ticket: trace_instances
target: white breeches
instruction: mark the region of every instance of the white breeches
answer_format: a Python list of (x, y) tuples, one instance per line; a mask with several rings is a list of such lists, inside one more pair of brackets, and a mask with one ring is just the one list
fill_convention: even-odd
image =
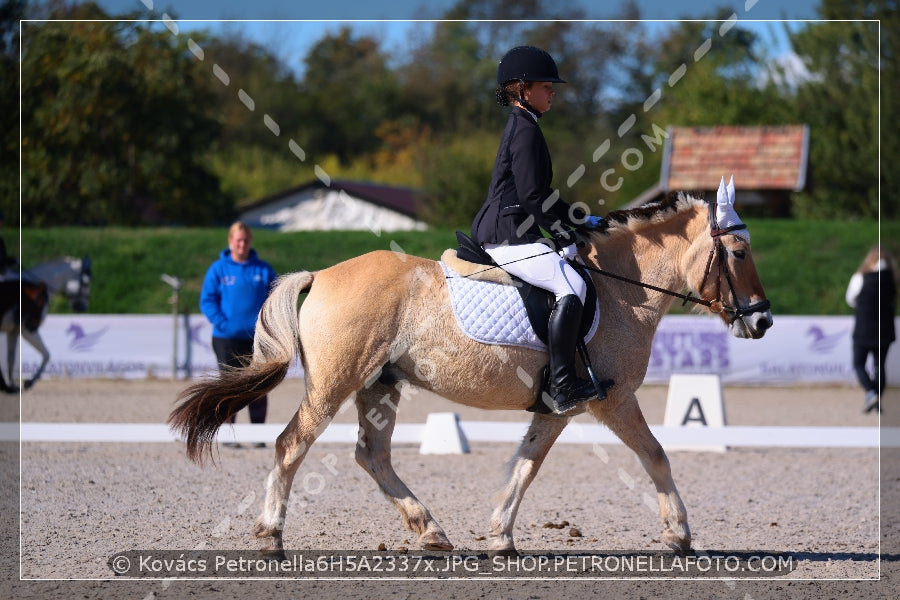
[(484, 244), (485, 251), (506, 271), (533, 285), (553, 292), (556, 296), (557, 300), (567, 295), (576, 294), (583, 305), (586, 293), (586, 283), (566, 261), (564, 256), (572, 257), (577, 255), (574, 244), (565, 248), (558, 253), (553, 251), (548, 245), (537, 242), (529, 244), (509, 245)]

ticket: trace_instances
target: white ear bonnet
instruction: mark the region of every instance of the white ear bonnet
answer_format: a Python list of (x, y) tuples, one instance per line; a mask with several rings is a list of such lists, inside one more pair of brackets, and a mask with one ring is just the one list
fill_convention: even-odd
[[(717, 193), (717, 226), (722, 229), (737, 225), (741, 225), (742, 223), (734, 208), (735, 191), (733, 174), (726, 188), (724, 177), (722, 177)], [(730, 233), (743, 239), (749, 243), (750, 239), (750, 235), (748, 229), (739, 229), (731, 232)]]

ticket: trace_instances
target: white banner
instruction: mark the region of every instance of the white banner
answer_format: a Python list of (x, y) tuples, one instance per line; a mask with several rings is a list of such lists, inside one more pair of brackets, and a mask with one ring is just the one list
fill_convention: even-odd
[[(654, 340), (650, 363), (645, 381), (651, 383), (665, 383), (674, 373), (719, 374), (725, 384), (756, 385), (782, 385), (800, 383), (857, 383), (852, 364), (852, 342), (853, 316), (775, 316), (773, 326), (760, 341), (734, 338), (717, 317), (668, 315), (663, 318)], [(900, 385), (900, 354), (892, 345), (886, 368), (889, 385)]]
[[(667, 315), (663, 319), (655, 337), (649, 366), (645, 382), (666, 384), (673, 373), (719, 374), (725, 384), (752, 385), (783, 385), (799, 383), (831, 383), (856, 384), (851, 362), (853, 318), (848, 316), (776, 316), (773, 328), (760, 340), (734, 339), (717, 317), (686, 315)], [(179, 316), (176, 323), (171, 315), (49, 315), (39, 332), (52, 355), (43, 378), (130, 378), (171, 377), (174, 371), (178, 378), (196, 377), (217, 369), (211, 345), (211, 325), (202, 315)], [(26, 379), (34, 373), (40, 362), (39, 354), (26, 344), (22, 354), (22, 368)], [(900, 353), (892, 346), (887, 367), (889, 385), (900, 385)], [(292, 367), (289, 377), (303, 376), (299, 362)]]
[[(211, 325), (203, 315), (178, 315), (177, 320), (171, 315), (49, 315), (39, 332), (52, 357), (41, 377), (50, 378), (170, 378), (174, 375), (178, 378), (197, 377), (217, 370), (217, 362), (211, 346)], [(39, 353), (25, 342), (22, 351), (22, 372), (26, 379), (32, 376), (39, 366), (41, 359)], [(298, 360), (288, 376), (302, 376)]]

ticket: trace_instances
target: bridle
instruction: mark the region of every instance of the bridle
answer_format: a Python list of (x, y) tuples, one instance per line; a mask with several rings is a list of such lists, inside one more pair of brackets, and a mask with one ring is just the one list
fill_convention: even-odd
[[(770, 309), (770, 301), (766, 299), (749, 305), (745, 307), (740, 307), (726, 258), (727, 252), (721, 239), (723, 235), (739, 230), (746, 230), (747, 226), (741, 223), (722, 228), (717, 227), (717, 204), (709, 201), (708, 206), (710, 225), (710, 234), (713, 241), (713, 245), (710, 251), (700, 289), (702, 290), (706, 281), (709, 277), (714, 257), (717, 257), (716, 300), (698, 302), (707, 306), (714, 312), (723, 312), (730, 316), (730, 323), (756, 312), (764, 312)], [(733, 306), (726, 305), (722, 299), (722, 287), (721, 282), (723, 272), (733, 301)]]
[[(718, 267), (715, 284), (716, 290), (716, 299), (708, 300), (689, 294), (683, 294), (662, 288), (581, 263), (574, 263), (579, 267), (619, 280), (682, 299), (682, 307), (689, 302), (705, 306), (715, 313), (723, 312), (728, 315), (731, 323), (753, 313), (764, 312), (770, 309), (770, 302), (766, 299), (743, 307), (739, 306), (738, 298), (727, 263), (726, 256), (727, 252), (721, 239), (723, 235), (748, 228), (745, 224), (741, 223), (723, 228), (718, 227), (715, 202), (708, 202), (710, 233), (713, 243), (709, 253), (703, 279), (700, 286), (701, 291), (710, 277), (714, 258)], [(722, 279), (723, 273), (734, 305), (727, 305), (722, 298)]]

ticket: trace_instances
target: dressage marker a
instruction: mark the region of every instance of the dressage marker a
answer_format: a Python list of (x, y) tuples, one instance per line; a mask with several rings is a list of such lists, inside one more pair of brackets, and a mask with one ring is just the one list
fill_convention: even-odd
[[(650, 426), (655, 437), (665, 446), (786, 447), (832, 447), (893, 448), (900, 447), (900, 427), (800, 427), (774, 426), (733, 426), (702, 428)], [(150, 423), (27, 423), (0, 423), (0, 441), (47, 442), (171, 442), (179, 440), (166, 425)], [(528, 423), (475, 421), (459, 421), (458, 425), (468, 443), (519, 443), (527, 430)], [(618, 445), (622, 442), (603, 425), (571, 423), (560, 436), (556, 443)], [(284, 428), (285, 424), (236, 424), (220, 430), (219, 441), (272, 442)], [(316, 442), (356, 444), (358, 438), (358, 424), (330, 424)], [(392, 442), (402, 444), (424, 444), (426, 434), (426, 424), (399, 424), (395, 426)]]
[[(720, 376), (713, 374), (673, 374), (670, 379), (663, 423), (667, 426), (691, 428), (691, 431), (708, 428), (720, 428), (726, 425), (724, 402)], [(698, 445), (693, 443), (693, 436), (689, 435), (690, 443), (686, 445), (674, 445), (660, 440), (667, 450), (693, 450), (726, 452), (727, 444), (704, 444)]]

